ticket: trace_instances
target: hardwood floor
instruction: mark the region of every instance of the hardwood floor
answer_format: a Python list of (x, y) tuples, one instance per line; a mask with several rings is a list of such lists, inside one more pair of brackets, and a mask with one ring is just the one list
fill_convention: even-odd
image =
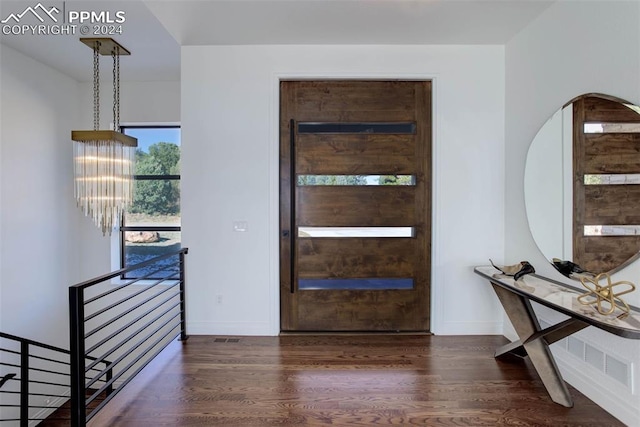
[(88, 426), (308, 426), (332, 425), (339, 426), (402, 425), (409, 426), (619, 426), (624, 425), (570, 386), (575, 406), (567, 409), (552, 402), (531, 366), (524, 362), (500, 362), (493, 358), (494, 348), (508, 341), (499, 336), (340, 335), (299, 335), (275, 337), (226, 337), (192, 336), (186, 343), (174, 342), (91, 421)]

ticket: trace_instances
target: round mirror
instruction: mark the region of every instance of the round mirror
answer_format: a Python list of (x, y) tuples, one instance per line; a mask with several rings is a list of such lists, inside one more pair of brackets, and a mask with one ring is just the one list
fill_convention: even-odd
[(640, 108), (621, 99), (601, 94), (586, 94), (573, 99), (555, 113), (538, 132), (529, 149), (525, 169), (524, 184), (526, 212), (533, 237), (544, 256), (550, 261), (554, 258), (573, 262), (585, 270), (596, 274), (616, 271), (640, 257)]

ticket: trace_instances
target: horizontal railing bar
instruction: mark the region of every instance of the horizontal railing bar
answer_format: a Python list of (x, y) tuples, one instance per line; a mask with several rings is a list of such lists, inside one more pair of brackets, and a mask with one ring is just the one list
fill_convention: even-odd
[[(119, 291), (136, 283), (147, 280), (157, 280), (156, 283), (150, 284), (145, 284), (145, 288), (150, 288), (156, 285), (160, 284), (169, 278), (152, 279), (148, 279), (148, 277), (154, 274), (167, 269), (169, 267), (165, 266), (154, 270), (140, 277), (130, 279), (125, 283), (121, 285), (114, 287), (108, 291), (85, 300), (85, 306), (95, 301), (113, 293)], [(169, 279), (172, 280), (179, 280), (174, 278)]]
[[(35, 355), (31, 355), (28, 357), (59, 363), (68, 365), (69, 363), (70, 362), (58, 361), (54, 359), (45, 358), (40, 356)], [(3, 351), (14, 354), (18, 355), (22, 354), (18, 351), (15, 351), (7, 349), (0, 349), (0, 351)], [(0, 366), (11, 366), (15, 367), (18, 365), (9, 365), (4, 362), (0, 362)], [(91, 356), (87, 356), (85, 357), (91, 360), (95, 360), (95, 358)], [(70, 352), (66, 350), (65, 354), (70, 354)], [(109, 361), (105, 361), (106, 364)]]
[[(68, 376), (71, 374), (62, 372), (43, 369), (31, 367), (27, 368), (31, 371), (43, 372), (58, 375)], [(6, 363), (1, 363), (0, 365), (9, 366), (7, 367), (21, 368), (21, 365), (10, 364)]]
[[(85, 322), (86, 322), (116, 307), (121, 304), (129, 301), (133, 298), (145, 292), (147, 292), (157, 286), (165, 280), (160, 280), (155, 283), (151, 285), (146, 286), (141, 290), (118, 301), (90, 315), (85, 317)], [(169, 285), (170, 288), (177, 284), (172, 284), (174, 285)]]
[[(42, 382), (35, 380), (29, 380), (30, 383), (37, 383), (41, 384), (58, 385), (68, 387), (69, 387), (69, 384), (52, 383), (46, 382)], [(17, 377), (14, 377), (9, 379), (9, 381), (20, 381), (21, 378)], [(51, 372), (59, 375), (70, 376), (70, 374), (64, 373), (59, 373)], [(100, 369), (98, 368), (93, 368), (89, 370), (100, 371)], [(89, 379), (94, 377), (87, 376), (85, 379)], [(47, 371), (42, 371), (45, 372)]]
[[(30, 408), (43, 409), (49, 408), (50, 409), (57, 409), (55, 408), (50, 406), (32, 405), (27, 406)], [(0, 408), (1, 407), (9, 408), (20, 407), (20, 405), (2, 404), (0, 404)]]
[(21, 365), (12, 364), (10, 363), (3, 362), (1, 363), (0, 364), (1, 365), (10, 367), (14, 367), (21, 368)]
[[(159, 292), (151, 297), (144, 300), (124, 312), (119, 314), (118, 317), (112, 318), (106, 322), (99, 326), (95, 328), (91, 331), (85, 334), (85, 339), (91, 337), (92, 335), (108, 326), (114, 321), (119, 318), (125, 315), (130, 313), (136, 309), (139, 308), (147, 303), (169, 291), (177, 285), (172, 285)], [(180, 295), (179, 291), (178, 293), (172, 295), (174, 296)]]
[(69, 384), (57, 383), (44, 381), (34, 380), (30, 380), (28, 381), (31, 385), (31, 383), (37, 384), (48, 385), (56, 386), (69, 387)]
[(67, 373), (54, 371), (45, 369), (29, 367), (28, 369), (31, 371), (42, 372), (52, 374), (65, 376), (69, 376), (71, 374)]
[(0, 332), (0, 338), (5, 338), (35, 346), (55, 351), (61, 352), (66, 354), (70, 354), (70, 351), (62, 348), (42, 343), (37, 342), (32, 340), (19, 337), (13, 335)]
[(62, 361), (45, 357), (40, 356), (31, 354), (28, 356), (33, 359), (36, 359), (45, 361), (52, 362), (60, 364), (67, 365), (69, 364), (69, 361)]
[[(95, 383), (100, 380), (100, 378), (106, 375), (107, 371), (112, 370), (120, 362), (126, 358), (133, 349), (137, 349), (145, 342), (149, 339), (159, 331), (170, 323), (177, 316), (174, 316), (164, 323), (156, 328), (153, 332), (149, 334), (141, 340), (139, 340), (136, 344), (132, 346), (130, 351), (122, 355), (112, 362), (112, 365), (102, 371), (96, 376), (92, 380), (85, 384), (85, 388), (89, 387)], [(106, 383), (114, 382), (112, 381), (120, 376), (115, 375), (114, 374), (112, 379)], [(174, 329), (181, 324), (176, 325), (170, 331)], [(123, 372), (125, 371), (121, 371), (120, 374)], [(156, 345), (156, 343), (152, 345)]]
[[(87, 422), (118, 393), (122, 389), (164, 349), (176, 338), (181, 334), (178, 332), (163, 346), (156, 351), (150, 358), (130, 375), (118, 388), (114, 389), (114, 392), (110, 394), (92, 411), (87, 416)], [(138, 356), (138, 358), (129, 364), (129, 366), (116, 377), (113, 378), (100, 389), (100, 393), (115, 381), (125, 372), (133, 366), (147, 353), (164, 339), (168, 337), (175, 327), (149, 347), (147, 351), (142, 355)], [(181, 325), (177, 325), (178, 328)], [(90, 404), (90, 401), (86, 402)]]
[[(162, 315), (150, 322), (141, 329), (140, 329), (135, 333), (125, 340), (120, 343), (121, 344), (132, 338), (148, 327), (151, 324), (155, 323), (163, 315), (167, 313), (165, 311)], [(122, 347), (118, 345), (113, 347), (108, 351), (101, 356), (102, 358), (107, 357), (114, 353), (118, 349)], [(94, 362), (85, 369), (85, 373), (87, 374), (91, 367), (95, 370), (99, 370), (94, 368), (96, 362)], [(176, 304), (170, 308), (167, 312), (176, 308), (180, 304)], [(181, 310), (176, 314), (172, 318), (177, 316), (181, 314)], [(108, 365), (107, 367), (112, 367), (112, 365)]]
[[(92, 353), (95, 350), (134, 324), (165, 304), (169, 301), (175, 297), (175, 295), (173, 295), (166, 299), (155, 306), (146, 312), (131, 321), (97, 343), (85, 351), (88, 354)], [(165, 311), (162, 315), (166, 314), (169, 311), (176, 307), (179, 303), (171, 307)]]
[[(44, 393), (40, 393), (30, 392), (29, 395), (32, 396), (52, 397), (63, 398), (67, 398), (70, 396), (64, 395), (48, 394)], [(22, 392), (18, 391), (6, 391), (0, 390), (0, 393), (16, 394), (20, 394)]]
[(137, 264), (111, 272), (87, 281), (79, 283), (75, 285), (71, 286), (71, 288), (79, 288), (84, 289), (122, 275), (124, 273), (138, 269), (144, 266), (150, 265), (159, 261), (181, 253), (188, 254), (188, 248), (183, 248), (174, 252), (168, 253)]
[[(62, 361), (45, 357), (32, 354), (31, 355), (30, 353), (29, 358), (42, 360), (61, 364), (67, 365), (70, 363), (67, 361)], [(6, 351), (13, 354), (20, 355), (20, 352), (17, 351), (5, 350)], [(4, 363), (0, 363), (0, 365), (4, 365)]]

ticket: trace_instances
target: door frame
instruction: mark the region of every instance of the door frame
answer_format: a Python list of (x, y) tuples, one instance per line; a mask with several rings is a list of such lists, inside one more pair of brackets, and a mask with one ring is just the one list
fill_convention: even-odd
[(440, 125), (440, 118), (438, 114), (438, 94), (439, 78), (438, 74), (420, 73), (393, 73), (389, 74), (369, 73), (297, 73), (277, 72), (272, 74), (269, 131), (269, 233), (269, 329), (273, 336), (278, 336), (280, 332), (280, 213), (280, 178), (279, 174), (280, 164), (280, 81), (285, 80), (395, 80), (418, 81), (430, 80), (432, 84), (431, 90), (432, 164), (431, 207), (431, 268), (430, 331), (436, 335), (443, 322), (444, 311), (440, 307), (444, 307), (443, 293), (440, 289), (439, 271), (436, 267), (439, 263), (438, 253), (440, 253), (441, 241), (437, 226), (440, 222), (438, 177), (439, 163), (437, 136)]

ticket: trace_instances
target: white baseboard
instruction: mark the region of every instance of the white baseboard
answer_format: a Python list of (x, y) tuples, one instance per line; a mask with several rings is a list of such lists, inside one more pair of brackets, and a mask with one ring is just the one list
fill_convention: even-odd
[(187, 322), (187, 335), (230, 335), (253, 336), (274, 336), (270, 322)]
[[(273, 329), (269, 322), (187, 322), (187, 333), (190, 335), (231, 335), (254, 336), (277, 336), (273, 333)], [(443, 322), (438, 329), (433, 331), (436, 335), (502, 335), (503, 327), (501, 322), (484, 322), (471, 321), (467, 322)]]
[(488, 322), (470, 321), (459, 322), (451, 321), (444, 321), (439, 324), (437, 328), (434, 328), (433, 333), (437, 335), (503, 335), (503, 324), (499, 321), (486, 321)]

